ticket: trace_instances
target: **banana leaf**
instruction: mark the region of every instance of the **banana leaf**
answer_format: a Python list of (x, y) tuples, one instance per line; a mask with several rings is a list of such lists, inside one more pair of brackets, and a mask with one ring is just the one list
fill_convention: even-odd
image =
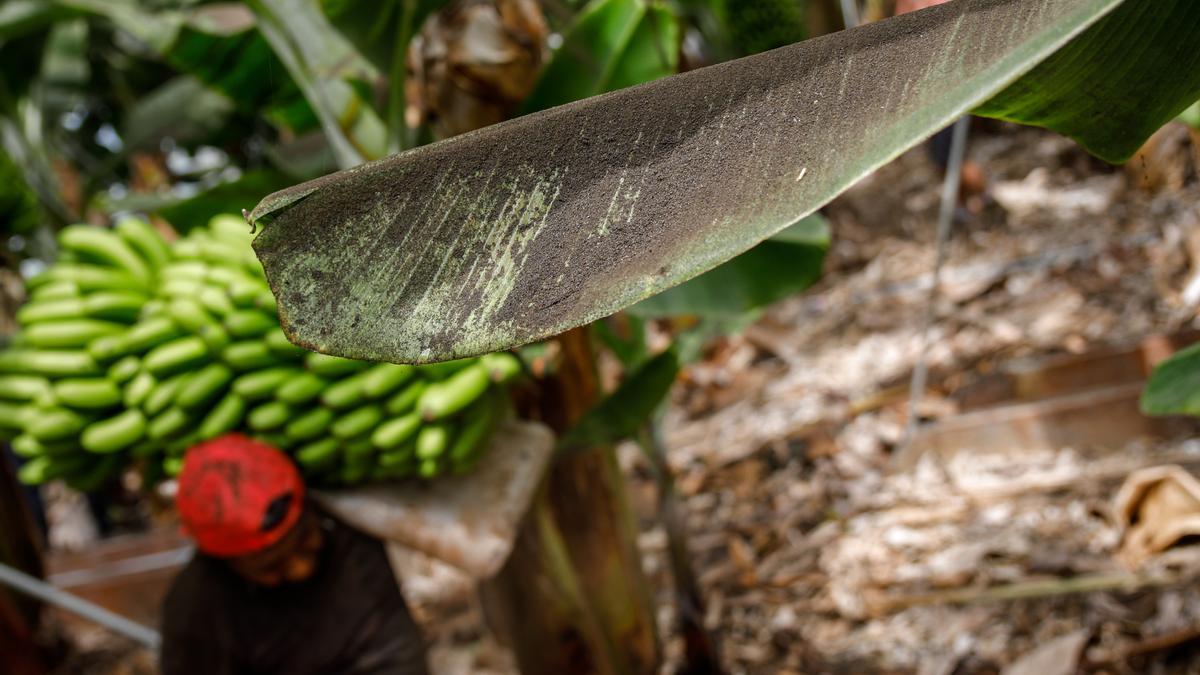
[(802, 43), (554, 108), (280, 191), (265, 198), (250, 216), (263, 229), (254, 243), (278, 299), (284, 328), (293, 340), (311, 349), (358, 358), (405, 362), (437, 361), (500, 350), (544, 338), (608, 315), (711, 269), (808, 215), (867, 174), (972, 109), (1065, 132), (1107, 160), (1123, 160), (1151, 132), (1200, 96), (1200, 4), (1191, 0), (954, 0), (946, 4)]

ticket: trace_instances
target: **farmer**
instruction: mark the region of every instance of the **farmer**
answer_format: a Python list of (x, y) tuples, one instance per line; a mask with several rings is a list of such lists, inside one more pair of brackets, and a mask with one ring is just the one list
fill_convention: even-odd
[(233, 433), (195, 446), (188, 451), (178, 482), (177, 505), (185, 530), (194, 539), (198, 552), (175, 580), (164, 603), (162, 670), (165, 675), (289, 674), (328, 673), (388, 675), (426, 675), (423, 640), (403, 600), (382, 544), (336, 521), (308, 500), (299, 473), (282, 451)]

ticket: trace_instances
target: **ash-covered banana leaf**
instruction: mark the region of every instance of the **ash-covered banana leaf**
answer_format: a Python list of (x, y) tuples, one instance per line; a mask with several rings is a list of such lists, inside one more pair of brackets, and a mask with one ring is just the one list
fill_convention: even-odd
[[(264, 228), (254, 243), (276, 294), (288, 336), (309, 348), (352, 357), (407, 362), (435, 361), (499, 350), (547, 337), (600, 318), (714, 267), (809, 214), (865, 175), (953, 120), (1000, 94), (1004, 117), (1067, 131), (1090, 147), (1105, 147), (1113, 128), (1151, 130), (1200, 96), (1200, 4), (1190, 0), (956, 0), (934, 8), (551, 109), (290, 188), (263, 199), (250, 218)], [(1167, 98), (1152, 104), (1126, 96), (1114, 78), (1182, 81), (1160, 88)], [(1108, 37), (1104, 43), (1085, 37), (1094, 30)], [(1053, 67), (1030, 70), (1054, 56)], [(1131, 138), (1118, 144), (1128, 153)]]

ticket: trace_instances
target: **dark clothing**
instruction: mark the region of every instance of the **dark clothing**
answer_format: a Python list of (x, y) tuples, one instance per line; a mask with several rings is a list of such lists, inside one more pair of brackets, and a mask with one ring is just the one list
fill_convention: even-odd
[(423, 641), (402, 597), (382, 543), (322, 514), (325, 541), (314, 575), (304, 582), (271, 588), (257, 586), (239, 576), (222, 561), (197, 554), (174, 581), (164, 604), (162, 668), (164, 675), (259, 675), (276, 674), (427, 675)]

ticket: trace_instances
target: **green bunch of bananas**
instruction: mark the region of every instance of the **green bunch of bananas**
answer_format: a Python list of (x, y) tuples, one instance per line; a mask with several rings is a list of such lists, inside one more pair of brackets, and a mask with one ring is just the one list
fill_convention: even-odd
[(474, 464), (509, 402), (500, 386), (520, 374), (520, 361), (508, 352), (426, 366), (365, 362), (309, 352), (290, 343), (279, 326), (275, 301), (251, 248), (249, 228), (239, 216), (219, 216), (170, 246), (147, 222), (127, 218), (110, 230), (78, 224), (61, 230), (61, 260), (30, 282), (31, 299), (17, 314), (22, 329), (8, 350), (0, 353), (0, 436), (11, 438), (13, 451), (29, 459), (19, 474), (30, 485), (61, 477), (79, 489), (93, 489), (132, 463), (141, 467), (146, 485), (178, 473), (187, 447), (230, 431), (241, 431), (290, 452), (306, 475), (316, 483), (343, 484), (466, 471)]

